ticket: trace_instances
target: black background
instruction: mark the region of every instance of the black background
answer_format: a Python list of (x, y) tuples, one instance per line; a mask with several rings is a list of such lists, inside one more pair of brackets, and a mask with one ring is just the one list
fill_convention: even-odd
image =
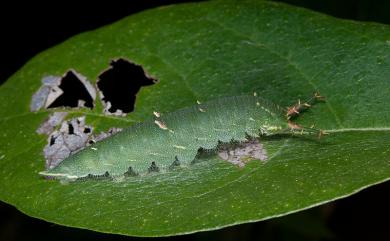
[[(67, 39), (75, 34), (94, 29), (113, 22), (133, 13), (158, 6), (174, 3), (185, 2), (180, 0), (128, 1), (86, 1), (82, 2), (64, 1), (58, 1), (44, 2), (26, 1), (0, 2), (0, 84), (8, 78), (28, 60), (38, 53)], [(176, 237), (169, 239), (182, 240), (251, 240), (255, 239), (268, 240), (390, 240), (389, 204), (390, 198), (386, 195), (390, 190), (390, 182), (372, 187), (348, 198), (292, 215), (267, 221), (240, 225), (220, 230)], [(13, 207), (0, 202), (0, 241), (27, 240), (129, 240), (134, 238), (117, 235), (102, 234), (91, 231), (64, 227), (29, 217), (21, 213)], [(342, 18), (385, 23), (390, 24), (390, 0), (347, 0), (341, 1), (285, 0), (285, 2), (304, 7)], [(326, 234), (320, 231), (322, 229), (327, 230)]]
[[(177, 0), (120, 1), (82, 1), (59, 0), (46, 2), (28, 1), (23, 2), (19, 1), (0, 1), (0, 83), (4, 82), (9, 76), (19, 69), (22, 65), (36, 54), (67, 39), (68, 38), (79, 33), (97, 28), (103, 25), (111, 23), (131, 14), (146, 9), (164, 5), (190, 1)], [(301, 0), (284, 0), (284, 2), (308, 8), (338, 17), (342, 18), (366, 21), (372, 21), (386, 23), (390, 23), (390, 1), (386, 0), (329, 0), (323, 1)]]

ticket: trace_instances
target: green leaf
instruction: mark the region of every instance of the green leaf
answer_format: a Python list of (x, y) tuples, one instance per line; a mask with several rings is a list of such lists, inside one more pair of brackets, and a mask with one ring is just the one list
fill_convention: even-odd
[[(134, 15), (98, 30), (79, 35), (38, 55), (0, 87), (0, 124), (2, 128), (0, 143), (0, 199), (15, 206), (28, 215), (64, 225), (112, 233), (139, 236), (163, 236), (215, 229), (230, 225), (261, 220), (294, 212), (350, 195), (364, 188), (388, 180), (390, 176), (390, 90), (389, 86), (390, 66), (390, 26), (341, 20), (286, 5), (266, 2), (215, 1), (164, 7)], [(94, 109), (67, 110), (75, 116), (86, 115), (88, 124), (92, 124), (98, 132), (113, 126), (127, 126), (150, 117), (153, 110), (165, 112), (192, 105), (198, 100), (203, 101), (221, 96), (237, 95), (256, 91), (259, 95), (285, 107), (317, 90), (327, 97), (326, 103), (317, 105), (298, 119), (299, 124), (310, 125), (314, 123), (318, 127), (332, 133), (318, 142), (298, 137), (267, 140), (267, 145), (280, 151), (264, 164), (254, 161), (241, 169), (220, 160), (215, 156), (186, 170), (132, 179), (124, 182), (90, 181), (63, 184), (54, 180), (45, 180), (37, 174), (44, 169), (43, 148), (47, 142), (47, 138), (34, 132), (50, 113), (44, 110), (32, 114), (29, 110), (31, 95), (41, 86), (41, 78), (46, 75), (61, 75), (71, 68), (93, 80), (107, 67), (110, 60), (119, 57), (127, 58), (144, 67), (149, 74), (159, 79), (159, 84), (142, 88), (137, 97), (136, 110), (125, 118), (104, 116), (99, 101)]]

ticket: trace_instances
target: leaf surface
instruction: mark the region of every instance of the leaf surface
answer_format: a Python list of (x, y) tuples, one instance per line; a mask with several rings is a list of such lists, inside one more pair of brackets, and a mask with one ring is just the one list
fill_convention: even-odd
[[(267, 2), (233, 1), (216, 1), (163, 7), (131, 16), (111, 25), (73, 37), (65, 42), (38, 55), (0, 87), (0, 124), (2, 128), (0, 143), (0, 199), (15, 206), (28, 215), (64, 225), (111, 233), (139, 236), (163, 236), (215, 229), (230, 225), (261, 220), (294, 212), (350, 195), (364, 188), (388, 180), (390, 176), (390, 90), (389, 86), (390, 66), (390, 27), (383, 25), (341, 20), (286, 5)], [(47, 137), (36, 134), (36, 130), (49, 114), (47, 110), (31, 113), (29, 107), (32, 94), (40, 87), (42, 77), (49, 75), (61, 75), (72, 68), (94, 82), (103, 70), (107, 69), (109, 61), (121, 56), (143, 66), (149, 74), (160, 80), (157, 84), (142, 88), (137, 97), (135, 111), (124, 118), (103, 115), (101, 102), (93, 109), (67, 110), (74, 116), (87, 115), (87, 124), (92, 124), (98, 132), (113, 126), (124, 127), (149, 118), (153, 111), (166, 112), (222, 96), (256, 93), (282, 106), (288, 106), (318, 90), (327, 98), (326, 103), (317, 105), (297, 120), (300, 124), (309, 126), (314, 123), (318, 127), (331, 133), (319, 141), (300, 137), (265, 139), (268, 147), (278, 151), (264, 165), (254, 160), (241, 169), (212, 156), (203, 162), (181, 171), (130, 179), (124, 182), (89, 181), (66, 184), (41, 178), (37, 173), (44, 169), (43, 147), (47, 144)]]

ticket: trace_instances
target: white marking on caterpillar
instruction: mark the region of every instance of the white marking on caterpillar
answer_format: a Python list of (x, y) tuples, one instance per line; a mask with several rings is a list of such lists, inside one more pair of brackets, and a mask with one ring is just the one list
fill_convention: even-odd
[(198, 99), (196, 102), (199, 106), (201, 103)]
[(167, 126), (165, 125), (166, 124), (158, 120), (155, 120), (154, 123), (160, 128), (164, 130), (168, 130)]
[(178, 145), (174, 145), (172, 146), (178, 149), (182, 149), (185, 150), (186, 148), (186, 147)]
[(208, 138), (202, 137), (197, 137), (194, 139), (199, 140), (208, 140)]
[(153, 111), (154, 116), (158, 118), (162, 115), (158, 112), (154, 111)]
[[(50, 175), (48, 176), (53, 177), (63, 177), (69, 179), (76, 179), (79, 177), (76, 175), (71, 175), (64, 173), (50, 173)], [(45, 175), (49, 174), (49, 171), (43, 171), (38, 174)]]
[(204, 109), (200, 108), (198, 108), (199, 111), (204, 113), (205, 112), (206, 112)]
[(272, 126), (264, 125), (264, 128), (269, 131), (273, 131), (280, 130), (280, 127), (276, 126)]
[(268, 109), (262, 106), (261, 105), (261, 109), (262, 109), (267, 112), (271, 114), (273, 114), (271, 113), (273, 112)]
[(92, 150), (97, 151), (98, 149), (94, 147), (91, 147)]

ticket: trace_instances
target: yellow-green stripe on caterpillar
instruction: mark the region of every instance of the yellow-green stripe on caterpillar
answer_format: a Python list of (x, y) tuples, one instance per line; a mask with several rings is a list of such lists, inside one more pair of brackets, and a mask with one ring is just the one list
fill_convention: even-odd
[(287, 114), (284, 109), (258, 96), (246, 95), (220, 98), (179, 110), (171, 113), (162, 114), (155, 112), (155, 121), (147, 121), (136, 124), (67, 158), (54, 168), (39, 173), (44, 176), (67, 180), (81, 179), (91, 177), (102, 177), (119, 178), (125, 176), (132, 176), (145, 175), (151, 172), (167, 172), (178, 166), (190, 166), (200, 149), (215, 149), (219, 143), (228, 143), (233, 140), (240, 142), (246, 141), (248, 137), (256, 137), (287, 133), (316, 134), (320, 136), (324, 133), (319, 130), (299, 126), (291, 122), (289, 119), (304, 109), (309, 107), (315, 100), (323, 98), (316, 93), (308, 102), (296, 104), (288, 109)]

